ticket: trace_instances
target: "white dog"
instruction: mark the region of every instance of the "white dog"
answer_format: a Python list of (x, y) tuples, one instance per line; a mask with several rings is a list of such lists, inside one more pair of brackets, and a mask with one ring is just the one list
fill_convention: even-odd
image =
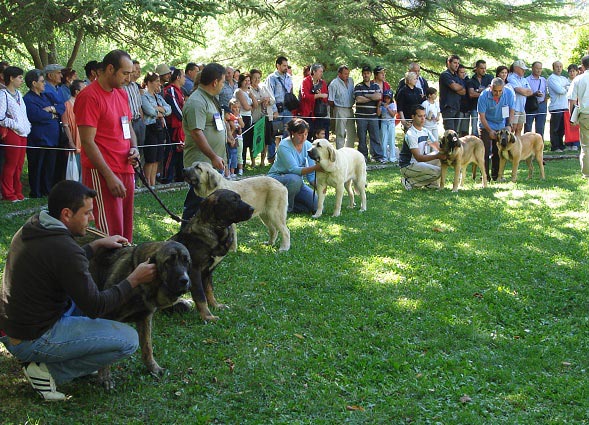
[(365, 211), (367, 207), (366, 198), (366, 182), (367, 178), (366, 169), (366, 165), (364, 157), (360, 152), (354, 149), (346, 147), (336, 150), (328, 140), (324, 139), (318, 139), (313, 142), (312, 146), (309, 150), (309, 156), (321, 165), (323, 171), (316, 171), (316, 181), (318, 197), (318, 209), (313, 217), (317, 218), (322, 215), (325, 196), (327, 186), (333, 186), (336, 190), (336, 201), (333, 216), (340, 216), (344, 190), (344, 186), (347, 191), (349, 196), (349, 208), (355, 207), (354, 198), (354, 192), (352, 189), (352, 182), (361, 199), (360, 211)]
[(286, 187), (276, 180), (267, 176), (258, 176), (236, 181), (225, 180), (221, 174), (208, 163), (202, 162), (194, 162), (191, 167), (184, 169), (186, 181), (193, 185), (195, 192), (198, 196), (205, 197), (218, 189), (229, 189), (239, 194), (243, 200), (254, 208), (253, 216), (259, 216), (267, 228), (269, 233), (268, 245), (274, 245), (279, 232), (281, 237), (280, 251), (288, 251), (290, 247), (290, 232), (286, 224), (288, 203), (288, 193)]

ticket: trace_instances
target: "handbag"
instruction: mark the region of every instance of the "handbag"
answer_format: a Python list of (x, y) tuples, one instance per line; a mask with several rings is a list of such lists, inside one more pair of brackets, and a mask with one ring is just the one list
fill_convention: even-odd
[(65, 175), (66, 180), (80, 181), (79, 180), (79, 172), (76, 158), (76, 154), (73, 152), (69, 152), (68, 155), (66, 171), (66, 177)]
[(300, 102), (298, 98), (292, 93), (287, 91), (285, 86), (281, 78), (278, 78), (278, 80), (282, 86), (284, 90), (285, 93), (284, 98), (284, 107), (290, 111), (292, 111), (298, 109), (300, 105)]
[(315, 102), (314, 109), (313, 113), (315, 117), (326, 117), (327, 115), (327, 104), (320, 99), (317, 99)]
[(536, 96), (535, 95), (531, 95), (526, 98), (525, 108), (525, 112), (528, 113), (533, 113), (537, 111), (539, 107), (538, 100)]
[[(0, 126), (0, 140), (4, 140), (8, 134), (8, 128), (4, 126)], [(0, 119), (0, 121), (4, 121), (5, 119), (9, 117), (7, 109), (8, 109), (8, 95), (6, 91), (5, 90), (6, 102), (6, 106), (5, 111), (3, 115), (3, 118)]]

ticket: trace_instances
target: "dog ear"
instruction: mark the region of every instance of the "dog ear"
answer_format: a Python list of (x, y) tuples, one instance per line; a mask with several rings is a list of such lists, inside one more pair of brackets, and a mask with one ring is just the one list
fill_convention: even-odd
[(335, 162), (336, 160), (336, 151), (331, 144), (330, 142), (327, 148), (329, 156), (329, 161), (331, 162)]
[(508, 133), (509, 137), (509, 141), (510, 143), (515, 144), (516, 142), (516, 137), (514, 133), (512, 132), (510, 132)]

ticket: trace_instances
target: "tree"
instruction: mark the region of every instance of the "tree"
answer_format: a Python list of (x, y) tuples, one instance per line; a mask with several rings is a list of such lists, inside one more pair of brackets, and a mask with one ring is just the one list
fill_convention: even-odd
[[(229, 0), (222, 3), (211, 0), (14, 0), (0, 0), (0, 26), (4, 29), (0, 36), (0, 42), (7, 48), (18, 49), (23, 46), (37, 68), (41, 68), (48, 64), (62, 61), (67, 58), (67, 67), (72, 65), (84, 40), (88, 38), (103, 38), (111, 40), (121, 46), (132, 46), (149, 54), (157, 46), (165, 45), (167, 50), (173, 52), (181, 46), (180, 40), (202, 43), (206, 37), (200, 24), (203, 17), (216, 16), (230, 10), (236, 10), (237, 0)], [(256, 0), (241, 0), (239, 6), (242, 15), (250, 13), (266, 17), (271, 14), (271, 8)], [(63, 44), (64, 40), (72, 40), (71, 49), (60, 56), (58, 46)]]
[(242, 65), (254, 66), (264, 61), (271, 63), (276, 54), (285, 53), (294, 63), (305, 64), (315, 61), (325, 64), (327, 71), (335, 72), (336, 65), (345, 63), (352, 67), (381, 64), (403, 64), (402, 69), (411, 61), (418, 60), (423, 68), (439, 72), (444, 66), (444, 58), (454, 53), (467, 58), (481, 56), (509, 59), (517, 46), (517, 40), (511, 40), (508, 33), (496, 38), (485, 36), (500, 23), (507, 22), (514, 28), (524, 28), (531, 22), (552, 22), (568, 18), (559, 15), (567, 4), (557, 0), (540, 0), (510, 4), (493, 0), (379, 0), (313, 0), (290, 0), (275, 4), (277, 18), (271, 21), (256, 22), (255, 31), (247, 23), (231, 17), (221, 17), (225, 34), (236, 34), (222, 47), (234, 53)]

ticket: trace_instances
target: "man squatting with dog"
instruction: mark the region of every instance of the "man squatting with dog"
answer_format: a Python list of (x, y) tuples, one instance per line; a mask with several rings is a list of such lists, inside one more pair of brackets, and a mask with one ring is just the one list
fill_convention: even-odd
[[(495, 142), (497, 139), (497, 131), (506, 128), (511, 132), (511, 126), (514, 119), (515, 109), (514, 110), (515, 98), (513, 90), (505, 90), (505, 84), (502, 78), (498, 77), (491, 80), (491, 86), (484, 90), (480, 95), (478, 99), (477, 108), (479, 116), (479, 131), (485, 147), (485, 155), (484, 159), (487, 176), (495, 181), (497, 180), (499, 169), (499, 156), (497, 144)], [(492, 157), (491, 174), (489, 174), (489, 155), (492, 150)]]
[(427, 187), (438, 188), (441, 174), (440, 160), (446, 159), (446, 155), (440, 152), (428, 153), (430, 145), (438, 143), (434, 139), (430, 131), (424, 128), (426, 115), (424, 106), (418, 105), (414, 108), (412, 115), (412, 126), (407, 130), (399, 156), (399, 161), (400, 171), (402, 175), (402, 183), (407, 190), (417, 187)]
[(118, 235), (96, 240), (81, 248), (73, 237), (85, 235), (89, 221), (93, 220), (93, 202), (96, 192), (75, 181), (64, 180), (54, 186), (48, 197), (48, 209), (30, 218), (12, 239), (6, 262), (0, 298), (0, 340), (11, 354), (24, 364), (23, 371), (30, 384), (47, 401), (65, 400), (66, 396), (56, 390), (56, 386), (78, 377), (88, 375), (134, 353), (138, 347), (138, 335), (135, 329), (125, 324), (101, 318), (127, 301), (134, 287), (153, 280), (156, 275), (156, 265), (143, 262), (124, 280), (107, 290), (99, 291), (89, 272), (89, 260), (99, 248), (120, 248), (128, 239)]

